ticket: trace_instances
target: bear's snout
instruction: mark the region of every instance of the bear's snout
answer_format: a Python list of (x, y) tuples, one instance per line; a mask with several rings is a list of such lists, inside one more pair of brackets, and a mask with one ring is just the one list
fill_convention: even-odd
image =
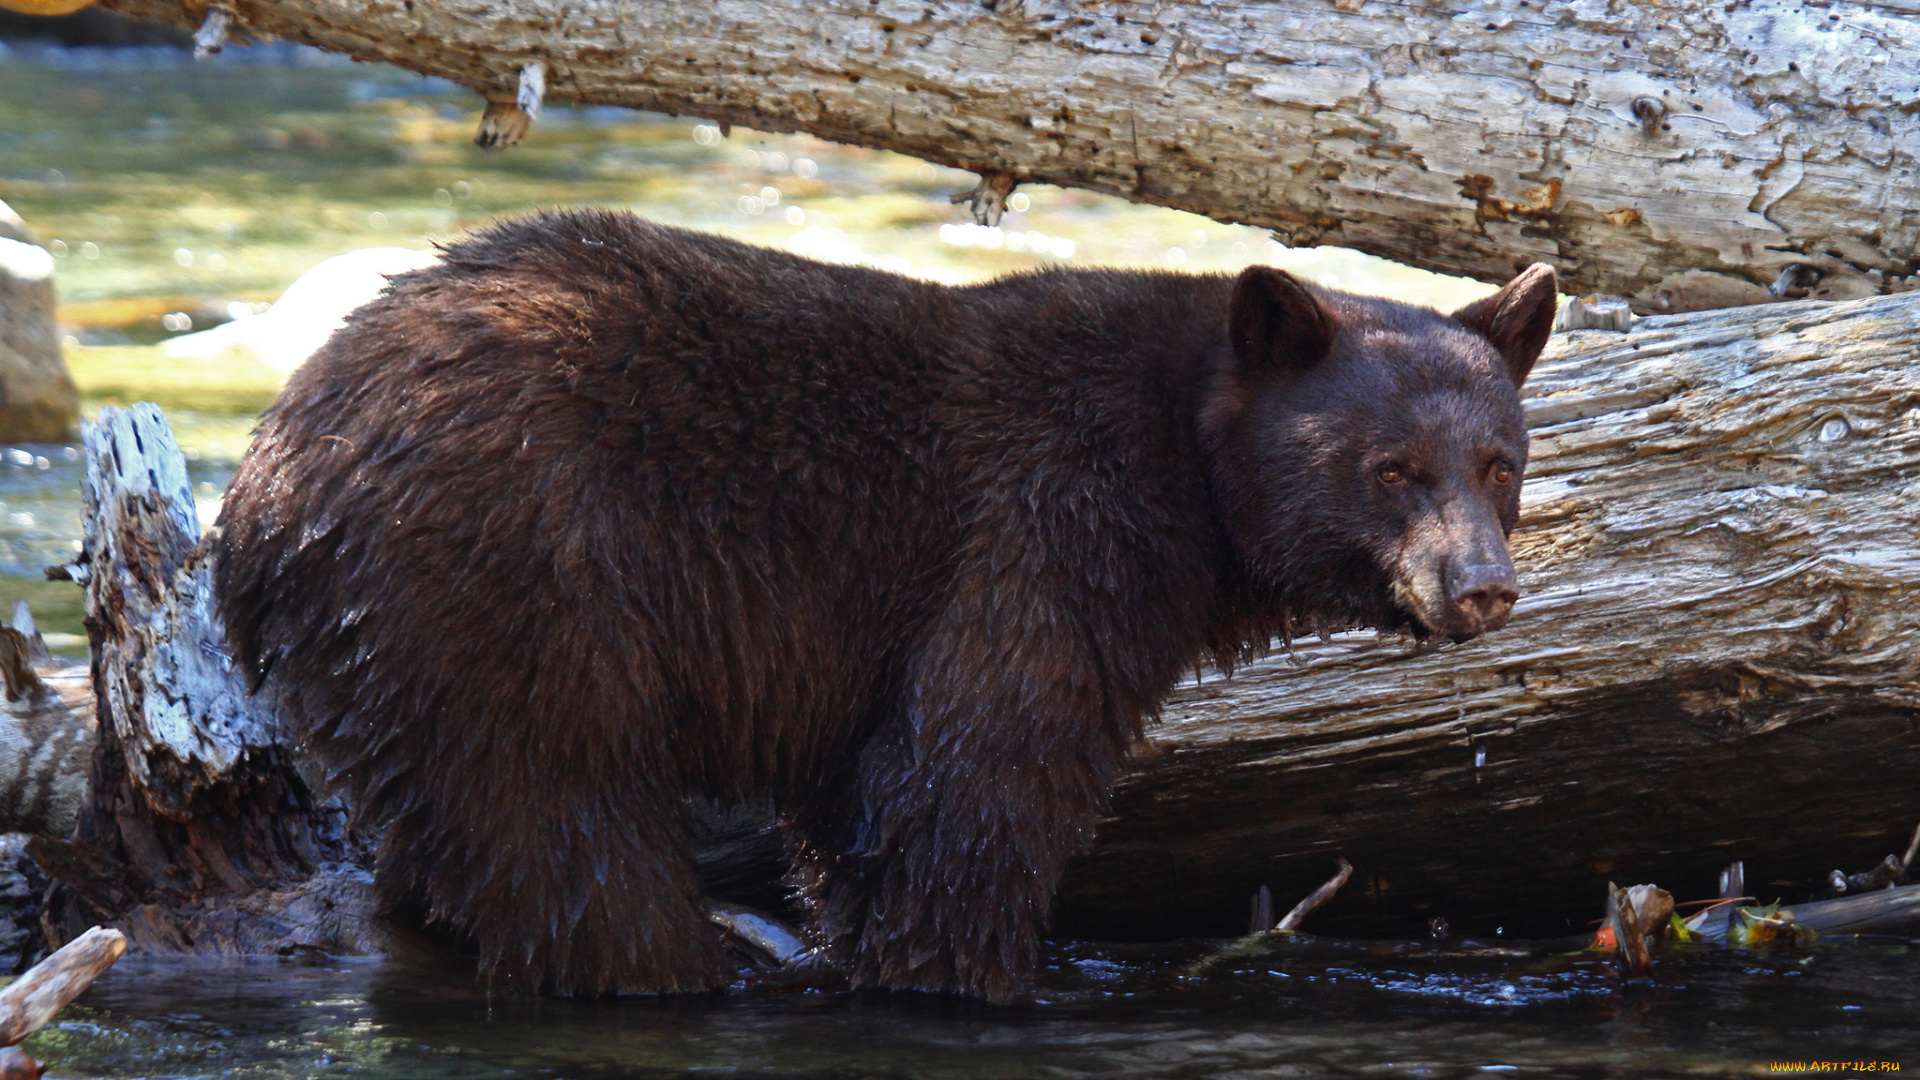
[(1518, 598), (1517, 582), (1510, 562), (1502, 560), (1496, 563), (1480, 563), (1466, 566), (1452, 583), (1450, 599), (1456, 618), (1451, 631), (1455, 641), (1464, 641), (1480, 634), (1500, 629), (1505, 625)]
[(1392, 599), (1412, 618), (1417, 636), (1438, 635), (1459, 643), (1506, 626), (1519, 596), (1517, 580), (1499, 519), (1475, 501), (1464, 498), (1449, 500), (1437, 511), (1412, 525), (1392, 569)]

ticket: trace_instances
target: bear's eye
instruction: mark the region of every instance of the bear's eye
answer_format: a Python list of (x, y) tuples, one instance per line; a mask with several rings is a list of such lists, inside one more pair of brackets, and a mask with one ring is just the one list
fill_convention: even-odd
[(1489, 477), (1494, 484), (1504, 485), (1510, 482), (1513, 478), (1514, 473), (1512, 467), (1506, 463), (1497, 461), (1490, 466)]
[(1394, 463), (1390, 463), (1379, 466), (1375, 474), (1382, 484), (1391, 486), (1403, 483), (1405, 478), (1404, 471), (1401, 465)]

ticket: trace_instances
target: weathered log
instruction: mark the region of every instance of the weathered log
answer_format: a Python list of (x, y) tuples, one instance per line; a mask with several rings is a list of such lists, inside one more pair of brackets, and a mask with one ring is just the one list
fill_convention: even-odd
[(84, 585), (98, 723), (87, 801), (71, 840), (34, 837), (27, 850), (55, 881), (44, 920), (52, 946), (94, 922), (113, 922), (141, 949), (159, 952), (280, 952), (304, 947), (352, 953), (379, 949), (364, 851), (346, 828), (343, 808), (316, 797), (266, 698), (251, 697), (229, 657), (210, 600), (210, 578), (199, 544), (201, 532), (182, 456), (158, 407), (145, 403), (128, 410), (103, 409), (98, 423), (87, 425), (86, 527), (82, 554), (66, 573)]
[[(1866, 865), (1904, 844), (1920, 803), (1911, 779), (1920, 763), (1920, 371), (1910, 362), (1920, 331), (1920, 295), (1645, 319), (1636, 333), (1579, 332), (1555, 338), (1528, 391), (1534, 446), (1517, 552), (1525, 594), (1508, 629), (1466, 644), (1423, 648), (1360, 633), (1280, 652), (1225, 679), (1210, 673), (1172, 698), (1090, 854), (1075, 863), (1058, 905), (1058, 932), (1106, 938), (1240, 932), (1248, 899), (1263, 883), (1282, 895), (1306, 894), (1337, 855), (1355, 864), (1357, 881), (1314, 917), (1315, 930), (1416, 934), (1437, 914), (1464, 928), (1564, 933), (1585, 921), (1608, 876), (1658, 882), (1681, 897), (1713, 895), (1715, 875), (1731, 856), (1745, 859), (1759, 881), (1818, 882), (1833, 865)], [(76, 844), (35, 846), (65, 890), (66, 926), (97, 910), (155, 947), (251, 949), (263, 941), (374, 949), (376, 932), (353, 850), (263, 721), (207, 725), (194, 710), (239, 710), (204, 598), (205, 575), (186, 539), (105, 544), (133, 523), (187, 526), (165, 508), (125, 446), (135, 429), (152, 453), (164, 447), (164, 421), (150, 408), (94, 434), (87, 570), (103, 711), (94, 794)], [(781, 843), (750, 814), (724, 814), (707, 824), (744, 841), (711, 846), (718, 895), (764, 907)], [(214, 691), (166, 689), (184, 666), (140, 660), (176, 654), (190, 642)], [(208, 910), (278, 933), (217, 931)], [(246, 873), (222, 878), (208, 853), (230, 852)], [(116, 465), (135, 495), (105, 487)], [(300, 891), (310, 865), (333, 867)], [(325, 913), (328, 929), (295, 928)]]
[(1836, 304), (1804, 303), (1645, 320), (1637, 333), (1580, 332), (1556, 338), (1526, 391), (1533, 445), (1515, 549), (1524, 595), (1507, 629), (1466, 644), (1423, 648), (1362, 633), (1272, 656), (1226, 680), (1214, 674), (1176, 693), (1089, 854), (1070, 871), (1056, 924), (1067, 933), (1109, 937), (1158, 935), (1168, 928), (1235, 933), (1258, 885), (1288, 896), (1312, 888), (1335, 853), (1352, 860), (1359, 880), (1314, 919), (1325, 930), (1416, 934), (1429, 916), (1447, 915), (1455, 926), (1567, 933), (1563, 918), (1583, 919), (1609, 877), (1657, 882), (1682, 897), (1715, 895), (1715, 876), (1731, 857), (1744, 858), (1755, 889), (1818, 891), (1833, 865), (1866, 865), (1903, 846), (1920, 806), (1920, 428), (1920, 296)]
[[(235, 37), (280, 37), (456, 80), (501, 105), (516, 101), (527, 65), (543, 64), (545, 98), (651, 109), (895, 150), (989, 175), (1081, 187), (1269, 228), (1289, 245), (1340, 244), (1426, 268), (1494, 281), (1535, 260), (1553, 263), (1569, 289), (1626, 294), (1644, 311), (1677, 311), (1763, 301), (1772, 282), (1845, 298), (1911, 286), (1920, 249), (1920, 211), (1909, 196), (1920, 176), (1920, 42), (1911, 31), (1915, 0), (1597, 3), (1592, 0), (1480, 0), (1473, 4), (1370, 4), (1355, 0), (1251, 0), (1226, 6), (1192, 0), (1018, 0), (603, 4), (532, 0), (479, 4), (437, 0), (243, 0), (231, 5)], [(120, 12), (194, 29), (208, 10), (200, 0), (107, 0)]]

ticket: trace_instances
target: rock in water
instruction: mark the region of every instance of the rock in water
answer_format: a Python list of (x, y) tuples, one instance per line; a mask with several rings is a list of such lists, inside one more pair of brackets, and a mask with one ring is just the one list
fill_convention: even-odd
[(0, 442), (54, 442), (71, 440), (79, 418), (78, 392), (61, 355), (55, 308), (52, 256), (40, 246), (21, 220), (4, 202), (0, 202)]

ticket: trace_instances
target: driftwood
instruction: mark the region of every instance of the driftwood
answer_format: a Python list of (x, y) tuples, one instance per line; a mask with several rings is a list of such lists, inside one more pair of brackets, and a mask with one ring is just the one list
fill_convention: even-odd
[[(1057, 933), (1116, 938), (1240, 932), (1256, 889), (1297, 897), (1316, 887), (1337, 855), (1353, 862), (1356, 879), (1313, 918), (1315, 931), (1419, 935), (1436, 915), (1462, 928), (1561, 935), (1581, 928), (1607, 878), (1661, 882), (1679, 895), (1712, 895), (1719, 866), (1743, 857), (1761, 889), (1814, 891), (1833, 865), (1867, 865), (1902, 846), (1920, 811), (1920, 604), (1920, 369), (1910, 362), (1920, 331), (1920, 295), (1644, 319), (1637, 332), (1559, 335), (1528, 388), (1534, 450), (1516, 549), (1524, 596), (1508, 629), (1467, 644), (1423, 648), (1359, 633), (1281, 651), (1225, 679), (1211, 673), (1173, 695), (1089, 854), (1074, 864), (1057, 906)], [(264, 704), (240, 697), (208, 607), (184, 480), (159, 461), (171, 444), (157, 409), (108, 412), (89, 438), (89, 542), (73, 573), (86, 579), (102, 708), (94, 787), (75, 840), (33, 846), (59, 887), (48, 921), (60, 929), (113, 920), (142, 947), (172, 950), (380, 949), (358, 841), (301, 770)], [(707, 877), (716, 895), (765, 909), (777, 905), (778, 832), (749, 813), (710, 816)]]
[(219, 39), (283, 38), (456, 80), (488, 98), (484, 142), (515, 142), (541, 98), (652, 109), (898, 151), (983, 174), (976, 212), (987, 217), (1016, 180), (1076, 186), (1269, 228), (1288, 245), (1340, 244), (1438, 271), (1501, 282), (1533, 260), (1552, 262), (1568, 289), (1627, 295), (1641, 311), (1681, 311), (1768, 300), (1767, 285), (1841, 299), (1912, 287), (1920, 248), (1920, 216), (1910, 196), (1920, 172), (1920, 40), (1911, 32), (1916, 0), (1840, 0), (1804, 5), (1687, 0), (1477, 0), (1476, 4), (1368, 4), (1355, 0), (1252, 0), (1226, 5), (1190, 0), (922, 0), (617, 3), (523, 0), (478, 4), (428, 0), (106, 0), (118, 12), (192, 28), (220, 19)]
[(76, 938), (0, 990), (0, 1046), (10, 1047), (50, 1022), (60, 1011), (117, 961), (127, 948), (127, 940), (119, 931), (95, 926)]

